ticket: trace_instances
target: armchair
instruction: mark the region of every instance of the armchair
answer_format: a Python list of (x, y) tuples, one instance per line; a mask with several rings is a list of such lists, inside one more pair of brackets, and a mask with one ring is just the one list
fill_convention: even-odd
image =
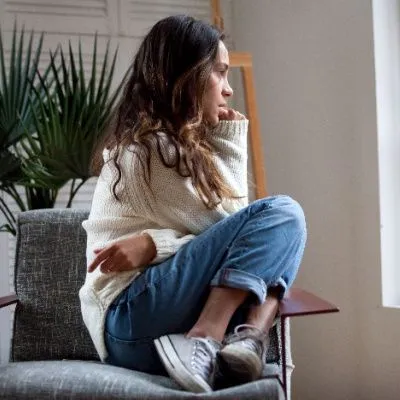
[(88, 215), (87, 211), (66, 209), (62, 210), (50, 210), (25, 211), (19, 215), (15, 265), (15, 287), (17, 295), (13, 294), (0, 298), (0, 308), (16, 304), (10, 360), (10, 364), (0, 365), (0, 399), (9, 399), (183, 399), (196, 398), (219, 399), (290, 399), (290, 377), (293, 367), (291, 358), (289, 317), (327, 312), (339, 311), (336, 307), (311, 294), (298, 289), (292, 289), (280, 304), (280, 322), (270, 332), (271, 345), (267, 357), (263, 378), (258, 381), (205, 394), (196, 394), (183, 391), (175, 382), (164, 376), (154, 376), (101, 363), (81, 318), (78, 291), (84, 281), (86, 261), (85, 257), (86, 237), (81, 223)]

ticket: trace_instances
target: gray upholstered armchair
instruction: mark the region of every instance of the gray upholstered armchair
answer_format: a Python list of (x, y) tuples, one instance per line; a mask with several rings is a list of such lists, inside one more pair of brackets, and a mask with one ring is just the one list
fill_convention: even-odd
[(0, 307), (16, 303), (10, 362), (0, 366), (0, 399), (183, 399), (196, 398), (219, 399), (279, 399), (290, 398), (290, 378), (292, 366), (288, 317), (292, 316), (335, 311), (335, 307), (306, 292), (294, 289), (282, 303), (280, 309), (281, 321), (271, 332), (271, 344), (263, 379), (244, 385), (231, 387), (207, 394), (195, 394), (182, 391), (169, 377), (153, 376), (100, 363), (97, 355), (81, 318), (78, 291), (83, 283), (85, 275), (85, 254), (86, 238), (81, 223), (87, 216), (88, 211), (69, 210), (41, 210), (22, 213), (18, 219), (18, 231), (15, 268), (15, 288), (17, 294), (0, 298)]

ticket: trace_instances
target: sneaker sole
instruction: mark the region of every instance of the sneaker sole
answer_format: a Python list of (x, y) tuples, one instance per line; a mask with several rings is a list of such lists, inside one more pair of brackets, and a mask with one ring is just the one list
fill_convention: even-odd
[(246, 351), (240, 351), (244, 349), (242, 349), (232, 346), (227, 345), (219, 352), (220, 356), (225, 363), (225, 368), (229, 368), (231, 374), (234, 374), (239, 379), (243, 382), (252, 381), (256, 380), (260, 378), (262, 373), (262, 364), (260, 359), (254, 352)]
[(202, 379), (190, 373), (182, 362), (178, 356), (172, 343), (168, 336), (164, 336), (154, 340), (154, 343), (157, 351), (164, 366), (171, 377), (176, 381), (185, 389), (196, 393), (207, 392), (211, 392), (212, 388)]

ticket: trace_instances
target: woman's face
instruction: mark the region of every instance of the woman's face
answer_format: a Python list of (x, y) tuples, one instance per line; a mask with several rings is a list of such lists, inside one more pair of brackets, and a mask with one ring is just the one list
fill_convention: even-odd
[(227, 108), (227, 98), (233, 95), (233, 91), (229, 84), (228, 79), (229, 57), (228, 52), (223, 42), (221, 40), (219, 44), (217, 56), (214, 64), (213, 69), (208, 81), (203, 105), (204, 118), (210, 125), (214, 126), (218, 124), (219, 120), (219, 114), (222, 108)]

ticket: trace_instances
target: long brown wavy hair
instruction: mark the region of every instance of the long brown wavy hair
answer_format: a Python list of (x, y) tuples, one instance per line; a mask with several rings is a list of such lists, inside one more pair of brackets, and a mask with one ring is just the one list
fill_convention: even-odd
[[(168, 168), (174, 168), (181, 177), (190, 176), (194, 187), (205, 205), (210, 209), (215, 208), (223, 198), (235, 198), (232, 190), (226, 183), (215, 166), (212, 157), (212, 149), (205, 138), (209, 128), (203, 117), (203, 100), (207, 85), (218, 51), (219, 41), (224, 39), (223, 33), (213, 26), (203, 21), (184, 15), (167, 17), (156, 23), (145, 37), (135, 57), (118, 106), (111, 120), (108, 132), (98, 147), (92, 161), (92, 168), (95, 173), (99, 173), (103, 164), (102, 153), (103, 148), (113, 149), (111, 159), (116, 169), (116, 176), (112, 188), (114, 196), (118, 201), (117, 187), (122, 177), (122, 173), (118, 158), (123, 148), (129, 147), (139, 156), (134, 159), (144, 167), (146, 183), (150, 186), (151, 173), (150, 168), (151, 151), (157, 151), (163, 164)], [(174, 149), (174, 157), (165, 156), (165, 148)]]

